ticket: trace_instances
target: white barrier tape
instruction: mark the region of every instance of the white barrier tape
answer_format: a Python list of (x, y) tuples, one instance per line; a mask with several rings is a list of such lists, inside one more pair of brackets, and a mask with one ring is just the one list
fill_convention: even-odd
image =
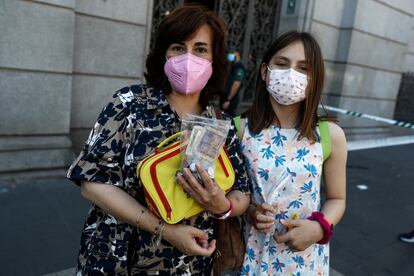
[(332, 111), (346, 115), (347, 115), (360, 118), (365, 118), (381, 122), (387, 123), (392, 125), (410, 129), (414, 129), (414, 124), (406, 122), (394, 120), (386, 118), (371, 115), (363, 113), (351, 111), (343, 109), (325, 105), (321, 106), (320, 107), (330, 111)]

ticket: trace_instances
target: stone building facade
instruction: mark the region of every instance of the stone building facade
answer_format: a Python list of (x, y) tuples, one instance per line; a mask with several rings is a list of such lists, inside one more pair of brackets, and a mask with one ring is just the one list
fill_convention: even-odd
[[(153, 9), (159, 2), (151, 0), (0, 0), (0, 178), (62, 175), (87, 135), (101, 109), (108, 101), (115, 90), (126, 85), (142, 81), (145, 68), (145, 57), (149, 50)], [(293, 29), (308, 31), (316, 36), (321, 45), (326, 63), (327, 75), (324, 96), (325, 103), (333, 106), (390, 118), (394, 116), (402, 74), (414, 70), (414, 0), (280, 0), (277, 6), (277, 29), (272, 35)], [(341, 124), (349, 135), (358, 139), (391, 134), (392, 128), (380, 123), (366, 120), (340, 117)], [(224, 2), (236, 10), (236, 0), (219, 0), (210, 7), (224, 7)], [(246, 2), (245, 7), (257, 9), (260, 1), (253, 3)], [(162, 0), (181, 4), (194, 1)], [(248, 98), (239, 110), (249, 105)]]

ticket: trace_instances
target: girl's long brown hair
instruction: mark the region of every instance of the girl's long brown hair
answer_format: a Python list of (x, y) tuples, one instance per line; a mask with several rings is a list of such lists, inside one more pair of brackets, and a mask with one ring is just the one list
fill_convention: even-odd
[[(321, 98), (322, 91), (324, 83), (324, 64), (322, 54), (318, 44), (311, 34), (304, 32), (291, 31), (281, 35), (272, 43), (262, 60), (261, 64), (268, 64), (273, 56), (279, 51), (295, 42), (300, 41), (304, 44), (305, 56), (308, 66), (308, 83), (306, 92), (307, 98), (301, 102), (300, 109), (299, 120), (296, 126), (300, 132), (300, 138), (305, 137), (312, 140), (318, 140), (315, 131), (318, 119), (317, 111)], [(276, 115), (273, 111), (269, 97), (271, 97), (266, 88), (266, 82), (262, 79), (261, 68), (259, 68), (257, 76), (256, 88), (254, 101), (252, 106), (247, 112), (249, 130), (255, 134), (260, 133), (263, 129), (269, 127), (275, 120), (280, 124)]]

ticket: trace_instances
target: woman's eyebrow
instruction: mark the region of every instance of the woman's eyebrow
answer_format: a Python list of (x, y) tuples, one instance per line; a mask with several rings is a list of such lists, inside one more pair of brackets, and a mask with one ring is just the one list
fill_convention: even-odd
[(198, 46), (208, 46), (209, 44), (205, 42), (197, 42), (193, 45)]

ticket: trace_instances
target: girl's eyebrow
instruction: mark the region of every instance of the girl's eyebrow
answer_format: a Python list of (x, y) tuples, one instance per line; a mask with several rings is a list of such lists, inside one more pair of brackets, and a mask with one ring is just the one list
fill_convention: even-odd
[(290, 61), (291, 60), (286, 57), (282, 56), (276, 56), (275, 60), (276, 59), (281, 59), (286, 61)]

